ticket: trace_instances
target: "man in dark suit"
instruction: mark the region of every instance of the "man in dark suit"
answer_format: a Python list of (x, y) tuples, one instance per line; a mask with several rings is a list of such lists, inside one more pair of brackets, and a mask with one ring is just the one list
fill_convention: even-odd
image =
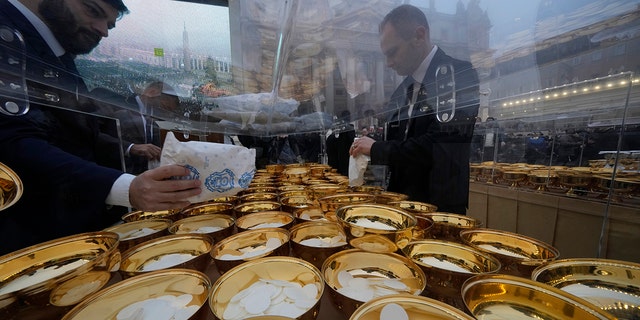
[(365, 154), (371, 156), (371, 163), (389, 165), (391, 173), (388, 190), (407, 194), (411, 200), (426, 202), (438, 205), (439, 211), (465, 214), (468, 203), (470, 144), (479, 103), (477, 74), (470, 63), (452, 58), (431, 43), (428, 24), (424, 13), (412, 5), (402, 5), (391, 11), (380, 24), (380, 45), (388, 65), (400, 75), (407, 77), (391, 96), (387, 111), (389, 115), (386, 141), (378, 141), (365, 137), (354, 142), (350, 151), (352, 155)]
[(132, 107), (115, 111), (113, 116), (120, 120), (120, 124), (127, 172), (137, 174), (158, 166), (161, 153), (161, 140), (159, 128), (155, 122), (155, 115), (159, 113), (163, 115), (175, 113), (179, 110), (180, 101), (174, 88), (161, 81), (153, 81), (145, 87), (139, 95), (122, 99)]
[(16, 204), (0, 212), (0, 255), (28, 246), (56, 238), (83, 232), (99, 230), (121, 220), (107, 209), (113, 206), (129, 207), (149, 211), (179, 208), (188, 205), (187, 198), (200, 193), (200, 180), (168, 180), (175, 176), (188, 176), (189, 170), (180, 166), (167, 166), (145, 172), (136, 177), (116, 169), (101, 165), (103, 146), (96, 117), (86, 115), (95, 111), (95, 107), (84, 98), (86, 87), (75, 66), (73, 59), (75, 55), (89, 53), (128, 10), (120, 0), (99, 0), (83, 1), (61, 0), (0, 0), (0, 24), (19, 32), (25, 41), (26, 61), (26, 76), (32, 105), (27, 114), (19, 116), (0, 113), (0, 161), (14, 170), (22, 180), (24, 187), (23, 196)]

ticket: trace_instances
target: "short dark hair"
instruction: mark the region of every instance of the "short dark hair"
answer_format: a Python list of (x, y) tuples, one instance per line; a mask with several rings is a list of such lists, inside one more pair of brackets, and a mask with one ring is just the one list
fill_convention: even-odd
[(429, 26), (426, 16), (423, 11), (413, 5), (405, 4), (395, 8), (386, 15), (379, 26), (379, 33), (381, 33), (385, 25), (389, 23), (395, 27), (401, 37), (405, 39), (411, 37), (416, 26), (424, 26), (428, 32)]
[(117, 10), (119, 14), (117, 18), (121, 18), (124, 15), (129, 13), (129, 10), (123, 2), (122, 0), (102, 0)]

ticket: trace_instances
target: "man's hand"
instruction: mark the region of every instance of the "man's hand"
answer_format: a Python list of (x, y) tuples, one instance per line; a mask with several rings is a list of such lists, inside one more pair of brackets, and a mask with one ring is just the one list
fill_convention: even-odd
[(188, 179), (182, 180), (172, 180), (171, 177), (179, 177), (188, 176), (191, 172), (185, 167), (178, 165), (167, 165), (146, 171), (134, 178), (130, 185), (129, 194), (129, 199), (132, 206), (138, 210), (149, 211), (154, 211), (183, 208), (191, 203), (185, 199), (201, 193), (200, 180), (192, 180)]
[(153, 144), (133, 144), (129, 150), (129, 154), (137, 156), (144, 157), (149, 160), (159, 160), (161, 153), (161, 148)]
[(375, 140), (369, 137), (361, 137), (354, 141), (349, 151), (349, 154), (354, 157), (359, 156), (357, 155), (363, 154), (369, 156), (370, 154), (371, 149), (372, 145), (376, 142)]

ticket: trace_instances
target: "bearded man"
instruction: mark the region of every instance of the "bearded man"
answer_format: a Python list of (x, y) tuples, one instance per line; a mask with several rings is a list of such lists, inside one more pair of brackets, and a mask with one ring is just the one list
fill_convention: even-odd
[[(188, 176), (189, 170), (181, 166), (168, 166), (147, 171), (137, 176), (124, 173), (121, 168), (108, 167), (111, 154), (105, 154), (105, 145), (114, 141), (106, 141), (99, 128), (100, 122), (92, 114), (96, 110), (85, 98), (86, 86), (75, 66), (74, 59), (76, 55), (90, 53), (128, 10), (121, 0), (0, 0), (0, 45), (9, 48), (17, 48), (26, 52), (25, 72), (31, 107), (25, 115), (11, 113), (13, 109), (7, 108), (0, 111), (0, 161), (15, 171), (23, 182), (24, 190), (21, 200), (0, 212), (0, 255), (34, 244), (79, 233), (100, 230), (119, 221), (122, 211), (110, 209), (128, 207), (146, 211), (177, 209), (190, 204), (186, 199), (201, 192), (199, 180), (169, 180), (170, 176)], [(25, 46), (17, 45), (22, 38)]]

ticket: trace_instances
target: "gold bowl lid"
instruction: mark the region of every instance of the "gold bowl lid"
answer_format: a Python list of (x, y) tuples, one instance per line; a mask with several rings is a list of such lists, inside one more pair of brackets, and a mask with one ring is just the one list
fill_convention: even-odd
[(513, 275), (492, 274), (490, 275), (478, 275), (469, 279), (463, 284), (461, 293), (465, 303), (472, 315), (479, 319), (493, 320), (510, 319), (548, 319), (567, 320), (616, 319), (612, 315), (600, 309), (591, 303), (585, 300), (549, 285)]
[(98, 317), (104, 319), (129, 319), (132, 315), (137, 315), (141, 319), (157, 319), (161, 318), (182, 319), (189, 319), (205, 306), (211, 287), (211, 282), (205, 274), (198, 271), (187, 269), (169, 269), (150, 272), (123, 280), (92, 295), (69, 311), (62, 319), (66, 320), (79, 319), (94, 319)]
[(574, 258), (553, 261), (538, 267), (532, 273), (532, 279), (555, 287), (588, 301), (621, 319), (640, 319), (640, 264), (631, 262), (617, 260), (605, 259)]
[(23, 191), (23, 184), (18, 175), (14, 171), (4, 164), (0, 162), (0, 211), (1, 211), (13, 205), (21, 198)]
[(474, 318), (460, 310), (450, 305), (431, 298), (406, 294), (397, 294), (380, 297), (370, 300), (359, 307), (351, 316), (348, 320), (392, 320), (403, 319), (402, 315), (406, 315), (405, 319), (426, 319), (449, 320), (473, 320)]

